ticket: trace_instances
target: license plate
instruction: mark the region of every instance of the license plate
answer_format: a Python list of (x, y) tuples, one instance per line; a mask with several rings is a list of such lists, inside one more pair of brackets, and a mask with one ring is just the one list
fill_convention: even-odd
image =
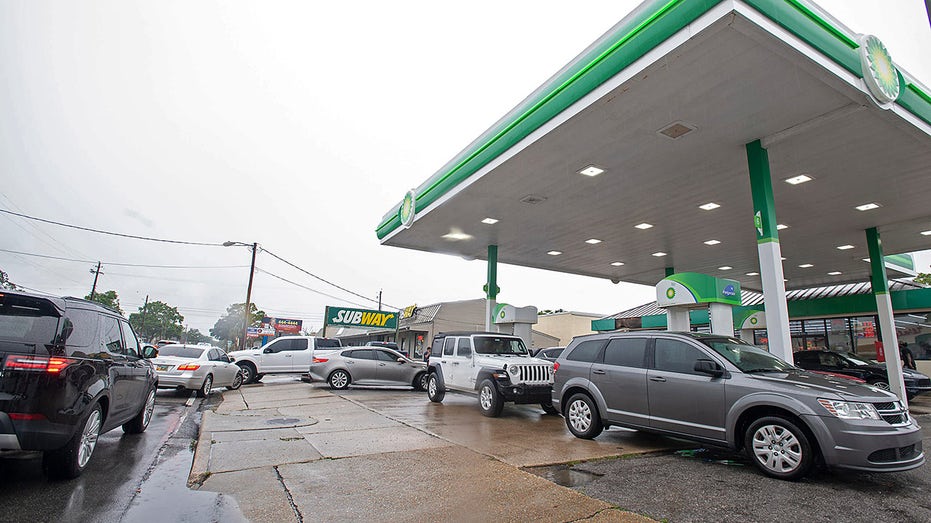
[(156, 368), (157, 371), (162, 371), (160, 372), (168, 371), (169, 367), (170, 366), (162, 365), (157, 365)]

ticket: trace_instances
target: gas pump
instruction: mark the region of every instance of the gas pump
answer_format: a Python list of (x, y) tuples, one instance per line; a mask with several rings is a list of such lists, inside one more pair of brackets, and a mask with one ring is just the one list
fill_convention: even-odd
[(528, 350), (532, 347), (532, 325), (537, 323), (538, 314), (538, 310), (535, 306), (517, 307), (511, 305), (502, 303), (495, 306), (494, 323), (499, 326), (504, 326), (505, 328), (498, 328), (503, 333), (512, 334), (521, 338)]
[(668, 330), (689, 332), (690, 328), (689, 310), (708, 307), (712, 333), (730, 336), (734, 336), (734, 325), (732, 307), (741, 305), (740, 283), (735, 280), (717, 278), (702, 273), (683, 272), (667, 276), (656, 285), (657, 303), (659, 307), (666, 309)]

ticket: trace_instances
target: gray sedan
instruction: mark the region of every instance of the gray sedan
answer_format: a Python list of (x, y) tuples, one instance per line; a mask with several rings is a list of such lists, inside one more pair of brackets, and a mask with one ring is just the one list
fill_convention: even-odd
[(310, 378), (314, 381), (326, 382), (334, 389), (346, 389), (350, 384), (367, 385), (400, 385), (411, 386), (418, 390), (425, 390), (427, 374), (426, 364), (408, 359), (396, 351), (390, 349), (366, 346), (367, 347), (347, 347), (340, 350), (315, 355), (309, 371)]
[(161, 346), (158, 350), (158, 356), (150, 361), (155, 365), (159, 388), (171, 388), (197, 390), (199, 396), (205, 397), (214, 386), (225, 386), (232, 391), (242, 386), (243, 378), (240, 368), (219, 348), (207, 346), (178, 344)]

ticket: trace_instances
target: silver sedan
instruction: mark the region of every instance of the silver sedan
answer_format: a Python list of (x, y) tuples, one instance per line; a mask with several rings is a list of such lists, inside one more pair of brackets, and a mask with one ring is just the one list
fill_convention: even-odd
[(242, 384), (243, 378), (240, 368), (219, 348), (207, 346), (174, 344), (162, 346), (158, 350), (158, 356), (150, 361), (155, 365), (159, 388), (171, 388), (197, 390), (199, 396), (205, 397), (214, 386), (225, 386), (230, 390), (238, 389)]
[(312, 381), (326, 382), (334, 389), (346, 389), (350, 384), (367, 385), (398, 385), (411, 386), (418, 390), (426, 390), (427, 368), (425, 363), (411, 360), (391, 349), (366, 346), (364, 347), (346, 347), (340, 350), (316, 354), (310, 367), (309, 375)]

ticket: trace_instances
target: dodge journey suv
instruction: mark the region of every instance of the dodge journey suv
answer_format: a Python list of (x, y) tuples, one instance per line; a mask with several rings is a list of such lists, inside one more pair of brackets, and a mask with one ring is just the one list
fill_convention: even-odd
[(670, 332), (632, 332), (588, 335), (576, 338), (557, 359), (552, 404), (564, 414), (569, 431), (579, 438), (594, 438), (611, 425), (666, 434), (733, 449), (744, 449), (752, 463), (767, 476), (793, 480), (804, 476), (818, 460), (831, 467), (880, 472), (905, 471), (924, 464), (920, 429), (895, 395), (875, 387), (804, 371), (781, 360), (766, 351), (732, 337)]

